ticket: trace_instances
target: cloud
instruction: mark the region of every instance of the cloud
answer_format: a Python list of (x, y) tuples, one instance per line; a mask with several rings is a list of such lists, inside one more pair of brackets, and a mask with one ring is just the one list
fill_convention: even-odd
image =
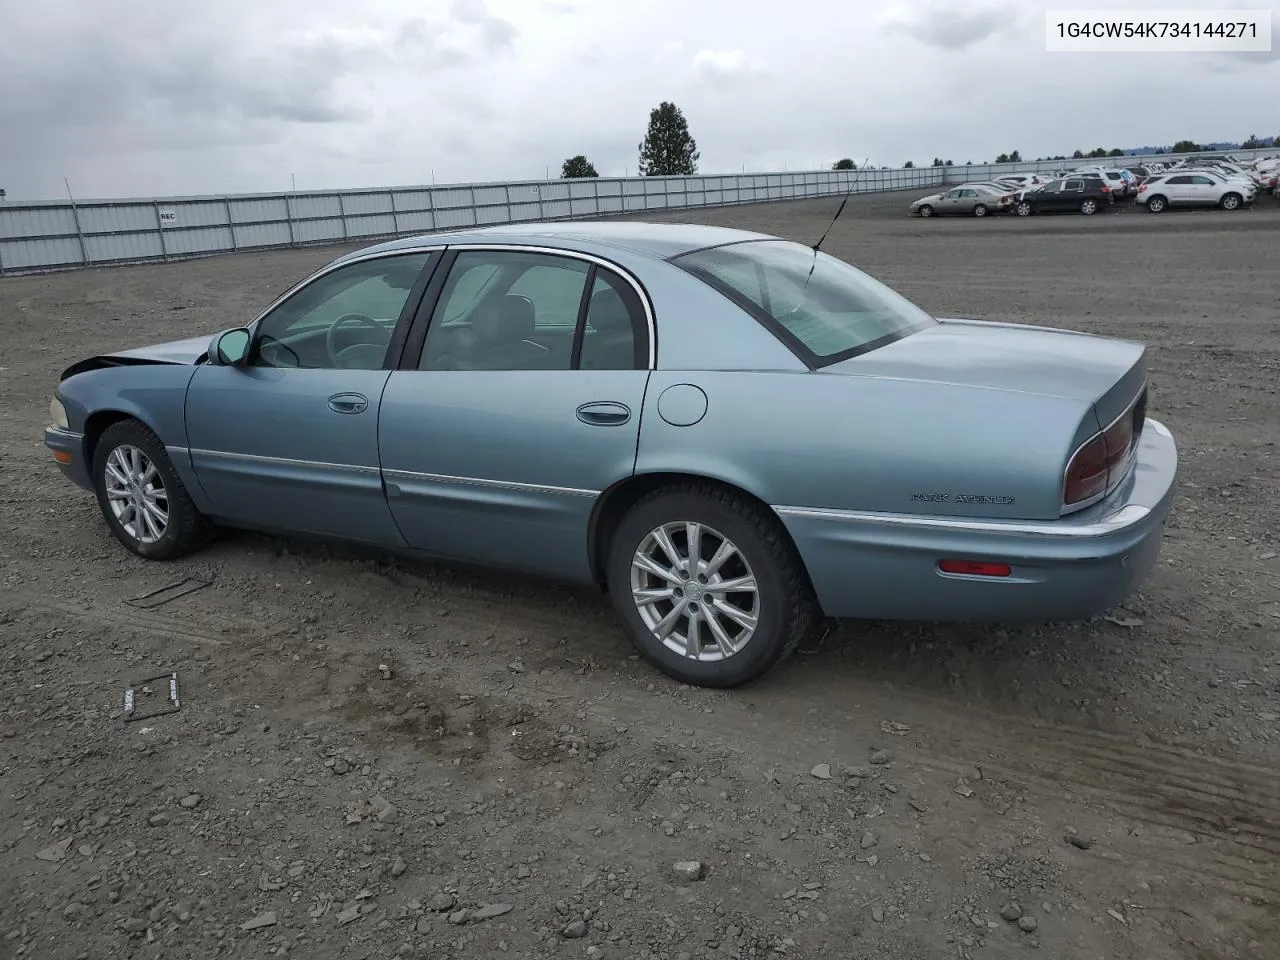
[(741, 50), (723, 50), (701, 49), (692, 58), (692, 67), (696, 75), (704, 80), (716, 83), (732, 83), (742, 79), (762, 75), (765, 71), (763, 64), (751, 58)]
[[(216, 194), (287, 188), (293, 173), (302, 189), (534, 178), (556, 172), (565, 158), (584, 153), (604, 176), (633, 173), (652, 108), (667, 99), (684, 112), (706, 172), (827, 168), (841, 156), (879, 164), (928, 163), (935, 156), (976, 162), (1016, 148), (1025, 156), (1069, 154), (1076, 148), (1237, 139), (1280, 131), (1259, 129), (1259, 105), (1280, 86), (1280, 62), (1262, 55), (1046, 54), (1043, 16), (1049, 0), (902, 0), (881, 19), (885, 0), (790, 0), (785, 31), (777, 17), (744, 15), (741, 0), (648, 0), (643, 4), (581, 0), (199, 0), (32, 0), (7, 3), (0, 37), (0, 183), (12, 200), (62, 196), (67, 175), (78, 197)], [(1067, 84), (1080, 99), (1113, 102), (1117, 90), (1137, 91), (1143, 110), (1044, 111), (1045, 99)], [(1000, 122), (974, 124), (971, 105), (999, 101)]]
[(891, 10), (882, 17), (881, 24), (886, 31), (907, 36), (925, 45), (948, 51), (960, 51), (988, 40), (1016, 30), (1026, 22), (1028, 10), (1022, 4), (1002, 3), (994, 5), (979, 5), (941, 0), (923, 1)]

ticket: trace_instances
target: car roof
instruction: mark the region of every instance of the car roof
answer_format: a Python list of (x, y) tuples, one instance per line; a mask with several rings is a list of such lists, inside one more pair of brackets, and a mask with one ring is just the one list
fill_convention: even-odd
[(780, 238), (767, 234), (738, 229), (687, 223), (661, 223), (642, 221), (538, 221), (431, 233), (401, 238), (353, 251), (338, 260), (432, 244), (467, 244), (493, 242), (508, 244), (527, 244), (590, 254), (602, 247), (622, 249), (645, 256), (662, 259), (699, 249), (747, 240), (776, 240)]

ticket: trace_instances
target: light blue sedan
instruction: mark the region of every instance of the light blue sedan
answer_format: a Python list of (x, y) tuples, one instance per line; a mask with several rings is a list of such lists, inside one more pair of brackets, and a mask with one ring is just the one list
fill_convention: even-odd
[(940, 620), (1073, 619), (1104, 611), (1133, 591), (1156, 561), (1178, 469), (1174, 439), (1147, 411), (1146, 349), (1138, 343), (1032, 326), (934, 317), (847, 263), (798, 243), (754, 233), (704, 226), (614, 221), (515, 225), (396, 240), (340, 257), (290, 290), (250, 324), (208, 336), (88, 358), (63, 372), (44, 439), (67, 477), (96, 495), (108, 527), (124, 546), (145, 559), (173, 559), (202, 545), (220, 525), (359, 542), (602, 586), (640, 653), (683, 682), (725, 688), (757, 677), (789, 654), (825, 618)]

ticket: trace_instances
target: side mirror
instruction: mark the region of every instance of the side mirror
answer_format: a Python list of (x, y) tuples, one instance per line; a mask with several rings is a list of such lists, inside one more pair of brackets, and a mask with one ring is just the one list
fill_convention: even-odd
[(218, 333), (212, 340), (208, 352), (210, 362), (218, 365), (239, 366), (247, 359), (251, 338), (249, 330), (245, 328), (235, 328)]

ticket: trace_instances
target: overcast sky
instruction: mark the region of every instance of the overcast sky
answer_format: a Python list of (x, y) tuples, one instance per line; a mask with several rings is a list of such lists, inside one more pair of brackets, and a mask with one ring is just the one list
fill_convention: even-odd
[[(64, 175), (79, 198), (285, 190), (295, 177), (299, 189), (541, 177), (574, 154), (585, 153), (603, 176), (636, 174), (637, 149), (653, 106), (670, 99), (683, 109), (701, 153), (701, 172), (828, 168), (840, 156), (892, 165), (943, 158), (979, 162), (1016, 148), (1027, 158), (1081, 149), (1280, 135), (1280, 37), (1268, 54), (1046, 54), (1044, 10), (1068, 5), (1040, 0), (383, 0), (0, 0), (0, 184), (14, 200), (65, 196)], [(1280, 31), (1276, 0), (1200, 1), (1193, 6), (1269, 8)], [(1091, 6), (1192, 6), (1187, 3), (1095, 0)]]

